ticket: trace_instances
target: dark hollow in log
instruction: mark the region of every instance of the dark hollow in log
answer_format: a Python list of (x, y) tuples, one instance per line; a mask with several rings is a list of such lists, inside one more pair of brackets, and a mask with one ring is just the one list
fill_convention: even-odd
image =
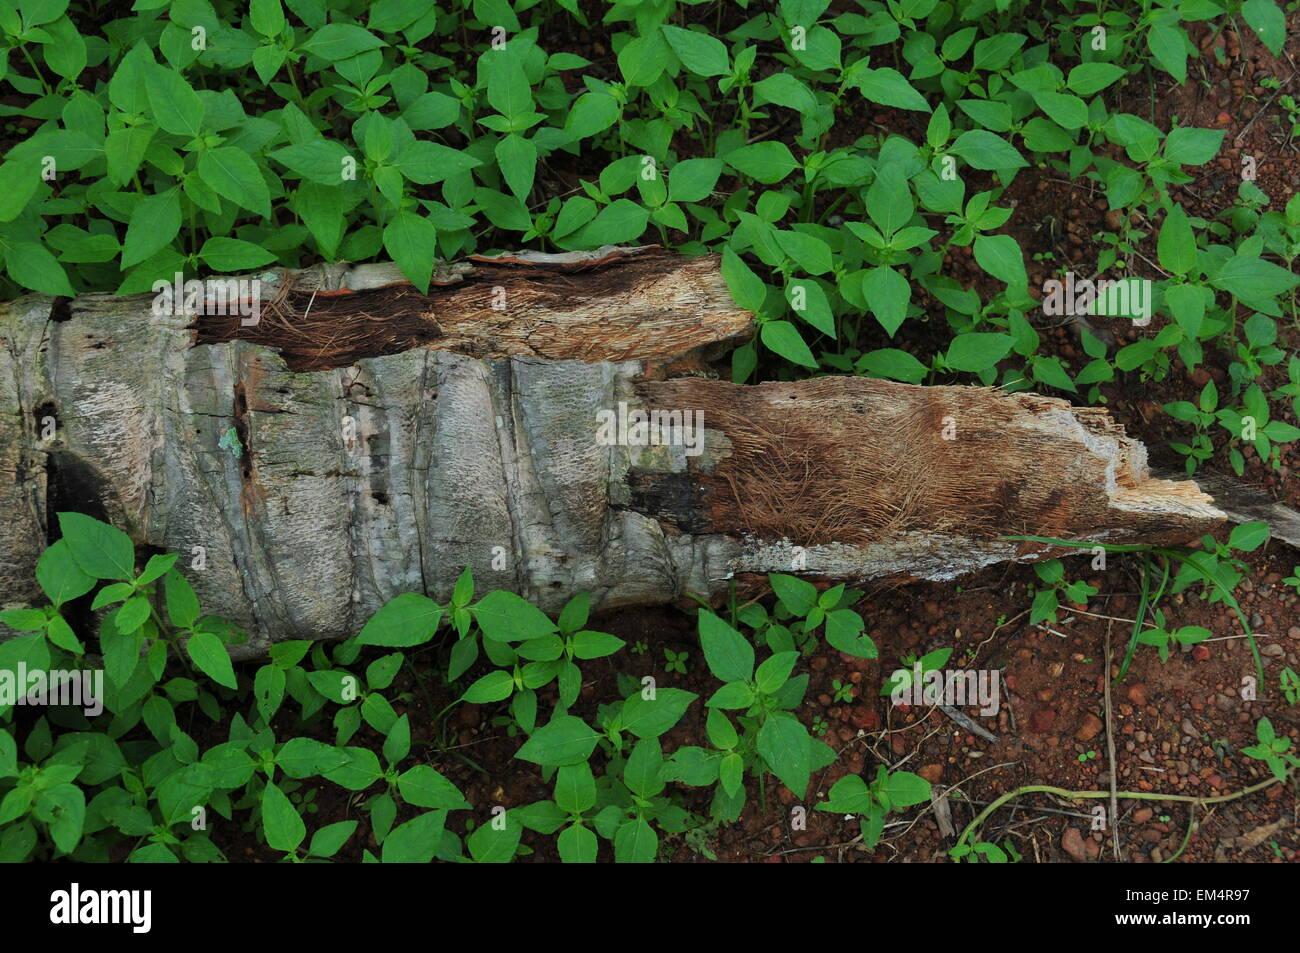
[[(79, 297), (55, 320), (55, 301), (35, 295), (0, 308), (0, 605), (41, 603), (32, 571), (60, 509), (78, 509), (114, 522), (142, 544), (177, 553), (207, 612), (233, 620), (252, 634), (245, 656), (281, 639), (349, 637), (387, 600), (409, 590), (446, 598), (463, 566), (473, 566), (479, 592), (509, 587), (554, 612), (577, 590), (589, 591), (596, 609), (718, 596), (773, 571), (844, 580), (950, 578), (994, 562), (1054, 552), (999, 539), (1009, 533), (1116, 542), (1185, 542), (1218, 527), (1224, 516), (1193, 483), (1150, 479), (1143, 450), (1102, 412), (1027, 393), (831, 377), (745, 387), (685, 374), (703, 374), (702, 354), (748, 335), (750, 316), (732, 305), (713, 258), (688, 260), (604, 251), (574, 275), (568, 261), (493, 263), (481, 282), (465, 280), (422, 297), (402, 290), (390, 265), (326, 269), (287, 276), (319, 305), (342, 287), (359, 293), (354, 308), (394, 308), (421, 321), (431, 312), (443, 332), (406, 349), (360, 357), (258, 326), (261, 344), (210, 322), (151, 312), (151, 298)], [(360, 327), (342, 303), (329, 312), (329, 327)], [(481, 303), (499, 287), (511, 303), (503, 313)], [(305, 372), (299, 360), (348, 363)], [(570, 280), (583, 290), (556, 297)]]

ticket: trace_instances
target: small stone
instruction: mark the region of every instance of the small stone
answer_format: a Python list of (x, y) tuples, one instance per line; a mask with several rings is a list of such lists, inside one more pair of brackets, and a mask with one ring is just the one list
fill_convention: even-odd
[(859, 729), (868, 730), (874, 729), (877, 725), (877, 721), (876, 714), (873, 708), (865, 705), (858, 705), (853, 708), (849, 721), (855, 727)]
[(1088, 852), (1080, 833), (1075, 827), (1068, 827), (1063, 835), (1061, 845), (1063, 850), (1076, 862), (1086, 862), (1088, 858)]
[(942, 776), (943, 766), (937, 763), (923, 766), (919, 769), (918, 774), (923, 778), (933, 785), (938, 784)]
[(1044, 734), (1050, 731), (1056, 720), (1056, 712), (1049, 708), (1044, 708), (1033, 713), (1030, 720), (1031, 726), (1031, 730), (1036, 733)]
[(1144, 683), (1138, 682), (1129, 687), (1127, 695), (1130, 701), (1137, 705), (1144, 706), (1147, 704), (1147, 689)]
[(1210, 652), (1208, 648), (1203, 645), (1196, 645), (1192, 651), (1193, 658), (1198, 661), (1207, 661), (1210, 657)]
[(1083, 742), (1089, 742), (1103, 729), (1103, 723), (1095, 714), (1089, 713), (1085, 715), (1084, 722), (1076, 732), (1075, 735), (1076, 740)]
[(1153, 809), (1149, 807), (1145, 807), (1135, 811), (1132, 820), (1133, 824), (1143, 824), (1150, 820), (1154, 813)]

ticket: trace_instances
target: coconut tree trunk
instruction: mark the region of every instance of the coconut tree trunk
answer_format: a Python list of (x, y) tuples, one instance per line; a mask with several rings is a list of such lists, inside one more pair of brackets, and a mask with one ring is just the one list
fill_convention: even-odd
[(1118, 542), (1185, 542), (1217, 527), (1225, 517), (1193, 483), (1150, 479), (1144, 451), (1104, 414), (1033, 394), (964, 387), (918, 387), (853, 377), (741, 386), (709, 378), (707, 361), (749, 335), (752, 316), (734, 307), (713, 257), (686, 260), (652, 248), (473, 260), (439, 268), (427, 296), (406, 285), (392, 266), (345, 266), (259, 276), (260, 316), (156, 313), (154, 296), (25, 297), (0, 308), (0, 604), (40, 603), (32, 569), (62, 510), (89, 512), (124, 528), (138, 543), (177, 553), (208, 613), (226, 616), (251, 632), (248, 654), (284, 638), (349, 637), (390, 597), (412, 589), (445, 599), (462, 568), (472, 565), (479, 590), (507, 587), (554, 611), (577, 590), (589, 591), (598, 609), (715, 596), (776, 570), (832, 579), (949, 578), (993, 562), (1053, 552), (998, 538), (1018, 534)]

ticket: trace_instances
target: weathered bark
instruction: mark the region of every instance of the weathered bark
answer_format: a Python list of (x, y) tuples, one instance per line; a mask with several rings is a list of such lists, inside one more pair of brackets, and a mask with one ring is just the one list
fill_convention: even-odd
[[(253, 637), (244, 654), (285, 638), (348, 637), (389, 597), (414, 589), (444, 599), (464, 565), (473, 566), (479, 591), (507, 587), (554, 611), (575, 591), (589, 591), (597, 608), (676, 601), (691, 593), (713, 597), (773, 570), (840, 579), (949, 578), (993, 562), (1052, 551), (998, 539), (1015, 533), (1115, 542), (1184, 542), (1216, 528), (1225, 517), (1193, 483), (1149, 479), (1144, 449), (1098, 411), (1031, 394), (835, 377), (744, 387), (701, 377), (698, 356), (749, 333), (749, 315), (734, 308), (712, 258), (685, 261), (652, 252), (545, 263), (475, 263), (459, 268), (462, 282), (421, 295), (402, 287), (328, 296), (333, 287), (374, 288), (398, 279), (382, 266), (289, 276), (298, 292), (262, 291), (275, 305), (254, 329), (227, 319), (152, 314), (150, 297), (85, 296), (65, 305), (34, 295), (0, 310), (0, 604), (40, 602), (32, 571), (58, 509), (76, 509), (109, 519), (144, 544), (183, 554), (183, 570), (199, 547), (207, 568), (186, 570), (206, 610), (244, 625)], [(703, 452), (693, 457), (683, 445), (605, 445), (597, 439), (599, 410), (617, 411), (628, 407), (703, 413)], [(431, 315), (439, 328), (421, 339), (377, 333), (379, 356), (361, 339), (325, 341), (329, 333), (361, 335), (358, 313), (371, 323), (398, 313), (404, 328)], [(484, 296), (505, 288), (507, 310), (493, 311)], [(241, 456), (219, 443), (231, 427), (245, 449)], [(284, 343), (285, 355), (269, 348), (233, 335)], [(58, 420), (54, 436), (41, 440), (42, 418)], [(662, 420), (652, 437), (673, 438)]]

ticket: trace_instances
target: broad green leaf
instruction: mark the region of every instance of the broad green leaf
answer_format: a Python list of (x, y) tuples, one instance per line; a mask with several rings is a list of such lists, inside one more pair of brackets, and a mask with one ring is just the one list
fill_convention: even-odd
[(909, 182), (896, 167), (881, 167), (867, 195), (867, 213), (879, 228), (884, 237), (888, 239), (911, 219), (915, 210)]
[(952, 341), (945, 359), (948, 365), (956, 371), (977, 372), (993, 367), (1010, 353), (1013, 341), (1011, 336), (1003, 333), (981, 332), (968, 332), (959, 335)]
[(794, 794), (796, 798), (802, 798), (806, 792), (810, 775), (810, 738), (804, 725), (791, 715), (783, 712), (771, 712), (758, 732), (757, 750), (769, 767)]
[(1277, 0), (1246, 0), (1241, 7), (1241, 15), (1263, 43), (1275, 56), (1280, 54), (1286, 39), (1286, 15)]
[(421, 293), (427, 293), (437, 249), (437, 230), (428, 218), (408, 209), (403, 209), (397, 213), (385, 228), (383, 238), (384, 247), (404, 274)]
[(813, 275), (821, 275), (831, 271), (834, 266), (830, 247), (822, 240), (806, 233), (795, 231), (777, 230), (775, 236), (778, 244), (783, 252), (806, 273)]
[(61, 538), (46, 548), (38, 559), (35, 570), (37, 581), (53, 605), (57, 607), (90, 591), (95, 585), (95, 578), (81, 570), (67, 541)]
[(565, 828), (558, 836), (556, 846), (563, 863), (595, 863), (598, 852), (598, 843), (596, 835), (584, 825), (574, 824)]
[(250, 270), (275, 261), (277, 256), (264, 248), (247, 241), (225, 237), (213, 237), (206, 240), (199, 254), (201, 259), (215, 272), (227, 274)]
[(251, 0), (249, 11), (251, 26), (260, 34), (266, 37), (276, 37), (285, 29), (286, 20), (279, 0)]
[(720, 40), (704, 32), (689, 30), (665, 24), (661, 29), (666, 40), (684, 66), (691, 72), (702, 77), (722, 76), (730, 70), (729, 59), (726, 47)]
[(237, 685), (230, 658), (225, 646), (216, 635), (206, 632), (195, 632), (186, 643), (187, 652), (197, 668), (218, 683), (234, 690)]
[(747, 639), (714, 613), (702, 608), (698, 615), (698, 624), (701, 643), (708, 666), (713, 675), (724, 682), (749, 682), (752, 677), (755, 659), (754, 647)]
[(598, 213), (595, 219), (574, 234), (569, 241), (575, 242), (581, 247), (593, 248), (607, 244), (618, 244), (635, 241), (644, 233), (649, 217), (647, 209), (637, 203), (627, 199), (617, 199)]
[(931, 786), (929, 782), (917, 775), (906, 771), (895, 771), (890, 773), (883, 787), (893, 809), (903, 808), (930, 801)]
[(1174, 203), (1166, 217), (1159, 234), (1157, 248), (1158, 259), (1162, 268), (1179, 275), (1188, 275), (1195, 269), (1197, 258), (1197, 249), (1195, 237), (1187, 217), (1181, 205)]
[(615, 858), (617, 863), (653, 863), (658, 853), (658, 838), (653, 829), (644, 819), (637, 817), (624, 822), (618, 829), (614, 838)]
[(522, 200), (526, 200), (532, 189), (538, 154), (536, 147), (532, 142), (519, 135), (511, 134), (501, 139), (495, 148), (498, 165), (512, 192)]
[(1028, 164), (1015, 148), (994, 133), (981, 129), (973, 129), (961, 134), (948, 150), (966, 161), (971, 167), (982, 170), (1002, 170), (1019, 168)]
[(874, 102), (902, 109), (929, 112), (930, 108), (926, 101), (897, 70), (887, 67), (878, 69), (865, 68), (859, 71), (857, 79), (857, 87), (865, 98)]
[(478, 167), (483, 163), (465, 152), (424, 140), (412, 140), (400, 148), (390, 164), (406, 178), (418, 184), (433, 184)]
[[(393, 829), (384, 840), (380, 859), (384, 863), (406, 863), (425, 864), (432, 860), (442, 841), (445, 826), (446, 810), (434, 810), (419, 815)], [(491, 824), (485, 824), (478, 830), (490, 829)]]
[(763, 282), (736, 253), (727, 247), (722, 252), (721, 273), (736, 304), (740, 307), (756, 313), (762, 308), (766, 295), (766, 287)]
[(836, 338), (834, 317), (828, 300), (820, 285), (813, 281), (796, 281), (790, 283), (786, 289), (787, 300), (797, 315), (830, 338)]
[(1081, 96), (1092, 96), (1124, 76), (1125, 70), (1114, 63), (1090, 62), (1077, 64), (1070, 71), (1067, 82), (1070, 89)]
[(1225, 262), (1210, 282), (1213, 286), (1229, 293), (1242, 300), (1256, 302), (1279, 295), (1300, 284), (1300, 277), (1284, 268), (1253, 255), (1238, 255)]
[(334, 746), (311, 738), (300, 736), (291, 738), (283, 744), (275, 756), (275, 762), (290, 778), (301, 779), (317, 775), (324, 775), (340, 767), (348, 762), (349, 756)]
[(131, 580), (134, 576), (134, 551), (130, 536), (112, 526), (80, 513), (58, 513), (61, 536), (66, 542), (77, 564), (83, 572), (97, 579)]
[(759, 692), (770, 695), (778, 692), (788, 679), (792, 670), (800, 655), (798, 651), (777, 652), (759, 665), (755, 671), (755, 683)]
[(25, 161), (8, 160), (0, 164), (0, 222), (10, 222), (20, 214), (34, 195), (41, 183), (40, 164), (34, 157)]
[(659, 794), (666, 785), (661, 776), (664, 766), (661, 747), (657, 738), (651, 737), (637, 742), (625, 765), (623, 779), (628, 788), (635, 794), (645, 798), (650, 798)]
[(46, 294), (72, 296), (76, 293), (69, 281), (63, 267), (48, 250), (34, 242), (15, 241), (4, 250), (4, 259), (7, 271), (11, 279), (22, 288)]
[(760, 337), (764, 345), (774, 352), (792, 362), (808, 368), (817, 368), (817, 362), (795, 326), (787, 321), (765, 321), (760, 327)]
[(564, 131), (573, 140), (579, 140), (596, 135), (616, 123), (622, 114), (622, 108), (617, 100), (607, 92), (587, 92), (579, 97), (566, 117)]
[(508, 813), (498, 816), (506, 822), (503, 828), (492, 822), (482, 823), (466, 839), (466, 845), (473, 859), (479, 863), (509, 863), (515, 855), (522, 832), (522, 826), (517, 819)]
[(165, 66), (147, 63), (144, 68), (144, 80), (151, 109), (157, 125), (167, 132), (192, 138), (197, 137), (201, 131), (204, 114), (204, 103), (187, 81), (177, 72)]
[(743, 175), (765, 184), (774, 184), (784, 179), (799, 165), (787, 146), (781, 142), (767, 141), (737, 148), (723, 156), (724, 161)]
[(508, 55), (504, 57), (498, 55), (494, 57), (487, 84), (487, 97), (489, 105), (508, 119), (514, 120), (534, 111), (532, 91), (523, 69), (518, 60)]
[(817, 589), (811, 582), (786, 574), (770, 573), (768, 579), (774, 591), (785, 607), (798, 616), (805, 617), (817, 603)]
[(806, 84), (788, 72), (777, 72), (765, 78), (754, 85), (753, 90), (756, 102), (769, 102), (807, 114), (812, 113), (818, 106), (816, 97)]
[(308, 32), (306, 41), (301, 44), (301, 49), (317, 56), (329, 63), (334, 63), (348, 58), (365, 51), (385, 46), (383, 41), (367, 30), (354, 24), (334, 22)]
[(1235, 526), (1229, 536), (1228, 544), (1230, 548), (1242, 552), (1252, 552), (1269, 539), (1270, 532), (1267, 522), (1255, 521)]
[(910, 295), (910, 286), (905, 277), (888, 265), (869, 270), (862, 282), (862, 292), (869, 309), (891, 338), (906, 318)]
[(1024, 292), (1027, 287), (1027, 278), (1022, 250), (1016, 239), (1008, 235), (979, 235), (974, 242), (974, 256), (977, 263), (985, 272), (1007, 284), (1009, 292)]
[(863, 633), (864, 623), (858, 613), (850, 609), (840, 609), (828, 613), (825, 624), (826, 641), (835, 649), (858, 658), (873, 659), (878, 657), (878, 651), (872, 639)]
[(271, 213), (269, 190), (256, 162), (243, 150), (232, 147), (218, 147), (201, 154), (197, 166), (200, 177), (218, 194), (255, 213), (268, 218)]
[(929, 369), (912, 355), (899, 349), (885, 348), (869, 352), (859, 359), (856, 365), (858, 372), (908, 383), (919, 384), (925, 379)]
[(1184, 30), (1167, 22), (1153, 24), (1146, 32), (1147, 44), (1157, 63), (1180, 84), (1187, 80), (1187, 56), (1190, 43)]
[[(46, 819), (50, 836), (58, 850), (68, 854), (75, 850), (82, 837), (85, 822), (86, 808), (85, 797), (80, 787), (71, 783), (59, 783), (37, 794), (34, 813)], [(47, 765), (42, 771), (47, 775), (51, 768)]]
[(1184, 165), (1203, 165), (1215, 157), (1219, 150), (1225, 135), (1225, 130), (1214, 130), (1180, 126), (1173, 129), (1165, 140), (1163, 152), (1166, 159)]
[(171, 243), (179, 233), (181, 222), (181, 207), (179, 190), (174, 187), (161, 193), (147, 196), (138, 202), (129, 220), (122, 256), (122, 267), (128, 267), (146, 260)]
[(268, 156), (283, 164), (298, 176), (323, 185), (337, 186), (344, 182), (345, 160), (352, 158), (347, 149), (335, 140), (315, 139), (305, 142), (292, 144), (271, 152)]
[(589, 765), (585, 761), (575, 765), (565, 766), (558, 769), (555, 787), (555, 802), (559, 808), (568, 814), (581, 814), (595, 805), (597, 797), (595, 782)]
[(692, 702), (698, 697), (695, 693), (675, 688), (657, 688), (652, 699), (647, 699), (641, 691), (633, 695), (624, 702), (620, 719), (622, 727), (639, 738), (657, 738), (675, 726)]
[(261, 806), (263, 832), (267, 843), (272, 849), (285, 852), (294, 852), (306, 836), (306, 827), (298, 811), (290, 800), (274, 782), (268, 781), (263, 791)]
[(308, 852), (311, 856), (323, 858), (331, 857), (338, 852), (355, 831), (359, 823), (354, 820), (337, 822), (317, 830), (311, 839)]
[(503, 700), (513, 694), (515, 687), (513, 674), (504, 670), (496, 670), (485, 675), (478, 679), (467, 689), (462, 697), (464, 701), (477, 704), (494, 702)]
[(565, 714), (557, 714), (549, 723), (536, 730), (515, 755), (516, 758), (547, 766), (571, 765), (587, 760), (600, 736), (579, 718)]
[(433, 638), (445, 610), (423, 594), (413, 592), (400, 594), (380, 608), (365, 625), (356, 637), (358, 644), (394, 647), (408, 647), (422, 644)]
[(398, 791), (404, 801), (415, 806), (448, 810), (467, 810), (470, 806), (456, 786), (430, 765), (416, 765), (405, 772), (398, 779)]
[(519, 642), (532, 640), (556, 631), (556, 626), (540, 609), (521, 597), (506, 590), (496, 590), (485, 595), (472, 609), (475, 618), (486, 637), (501, 642)]

